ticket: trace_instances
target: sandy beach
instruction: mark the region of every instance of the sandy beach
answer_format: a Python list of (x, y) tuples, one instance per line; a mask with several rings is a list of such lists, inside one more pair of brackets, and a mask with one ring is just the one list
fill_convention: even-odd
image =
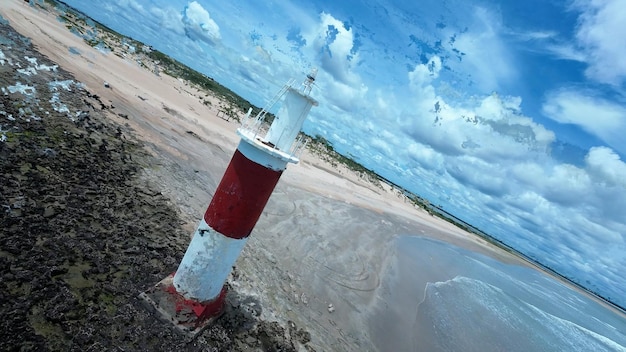
[[(451, 244), (513, 265), (530, 266), (526, 262), (418, 208), (391, 186), (368, 182), (343, 166), (335, 167), (312, 152), (305, 150), (298, 165), (290, 165), (282, 177), (237, 264), (229, 283), (234, 291), (257, 302), (259, 319), (277, 323), (286, 330), (291, 323), (310, 332), (310, 340), (298, 345), (301, 350), (348, 351), (394, 350), (389, 338), (385, 338), (385, 326), (393, 326), (396, 322), (378, 319), (392, 319), (393, 315), (379, 313), (384, 306), (407, 307), (415, 311), (421, 298), (388, 293), (404, 283), (395, 282), (387, 273), (394, 272), (396, 249), (394, 244), (398, 235), (422, 236)], [(21, 1), (2, 1), (0, 14), (17, 32), (30, 39), (35, 49), (70, 73), (107, 107), (101, 111), (105, 118), (126, 127), (150, 156), (143, 159), (138, 175), (140, 181), (159, 191), (172, 205), (180, 219), (176, 233), (155, 231), (158, 236), (179, 244), (172, 251), (181, 251), (205, 210), (238, 142), (236, 120), (227, 121), (217, 116), (220, 101), (186, 82), (163, 74), (158, 75), (138, 64), (138, 59), (147, 60), (141, 53), (128, 53), (125, 57), (101, 52), (67, 30), (54, 13), (26, 5)], [(408, 284), (423, 287), (427, 281), (450, 279), (451, 273), (434, 265), (429, 274), (422, 275), (422, 281)], [(166, 276), (177, 263), (169, 263), (169, 267), (156, 275)], [(211, 99), (210, 107), (202, 102)], [(143, 61), (150, 68), (155, 64)]]

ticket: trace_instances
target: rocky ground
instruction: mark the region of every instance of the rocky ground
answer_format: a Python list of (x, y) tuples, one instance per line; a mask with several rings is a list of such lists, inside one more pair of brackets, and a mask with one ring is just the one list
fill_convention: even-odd
[(0, 350), (65, 350), (88, 351), (112, 350), (189, 351), (284, 351), (311, 350), (309, 333), (289, 322), (286, 326), (258, 319), (261, 307), (255, 299), (230, 290), (225, 314), (212, 326), (192, 341), (176, 332), (143, 307), (137, 295), (175, 270), (189, 240), (189, 234), (182, 229), (179, 215), (167, 197), (138, 177), (141, 170), (154, 164), (153, 157), (146, 153), (130, 128), (105, 118), (103, 110), (114, 111), (115, 107), (87, 90), (69, 74), (41, 55), (6, 23), (0, 23), (0, 317)]

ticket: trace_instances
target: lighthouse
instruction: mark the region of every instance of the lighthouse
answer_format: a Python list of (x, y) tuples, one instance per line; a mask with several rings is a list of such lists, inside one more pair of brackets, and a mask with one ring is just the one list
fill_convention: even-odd
[[(251, 108), (237, 131), (240, 141), (206, 211), (199, 224), (176, 272), (141, 294), (142, 299), (180, 330), (194, 336), (221, 314), (226, 296), (225, 282), (247, 241), (281, 175), (289, 163), (299, 162), (297, 155), (303, 144), (298, 135), (310, 109), (319, 104), (310, 94), (318, 70), (314, 69), (298, 87), (293, 79), (285, 85), (256, 116), (251, 116)], [(268, 129), (264, 122), (269, 110), (281, 102), (281, 106)]]

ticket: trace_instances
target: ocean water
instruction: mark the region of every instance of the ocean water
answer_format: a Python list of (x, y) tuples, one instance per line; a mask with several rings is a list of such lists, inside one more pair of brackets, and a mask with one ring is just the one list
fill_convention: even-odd
[(394, 239), (395, 257), (379, 293), (385, 301), (394, 303), (379, 306), (372, 329), (377, 344), (381, 350), (415, 351), (626, 351), (626, 317), (585, 294), (544, 273), (529, 267), (509, 264), (450, 244), (415, 236), (399, 236)]
[[(427, 283), (425, 297), (418, 307), (415, 329), (419, 331), (414, 340), (415, 350), (477, 351), (626, 351), (624, 347), (609, 337), (620, 339), (619, 333), (616, 328), (607, 324), (595, 324), (594, 331), (550, 313), (499, 288), (479, 280), (459, 276), (445, 282)], [(421, 349), (420, 336), (435, 336), (436, 344), (424, 344)], [(558, 304), (558, 297), (554, 296), (552, 304)], [(584, 311), (577, 310), (578, 315)]]

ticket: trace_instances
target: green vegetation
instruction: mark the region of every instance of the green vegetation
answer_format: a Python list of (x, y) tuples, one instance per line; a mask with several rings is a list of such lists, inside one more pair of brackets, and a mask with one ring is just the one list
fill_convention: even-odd
[(350, 170), (354, 172), (360, 177), (368, 181), (377, 186), (382, 188), (381, 183), (380, 182), (384, 180), (373, 171), (365, 167), (353, 159), (353, 156), (345, 156), (337, 152), (329, 141), (321, 136), (317, 135), (313, 137), (308, 136), (307, 146), (309, 150), (324, 160), (330, 163), (334, 167), (340, 164), (345, 166)]
[(192, 69), (167, 55), (157, 50), (151, 50), (147, 55), (161, 66), (164, 73), (176, 78), (180, 78), (189, 82), (207, 91), (212, 92), (215, 96), (224, 100), (227, 102), (227, 106), (221, 107), (225, 114), (230, 117), (238, 120), (238, 112), (245, 113), (251, 107), (253, 107), (253, 115), (262, 109), (254, 106), (248, 100), (244, 99), (233, 91), (217, 82), (212, 78)]
[[(59, 18), (69, 30), (79, 34), (87, 44), (93, 47), (102, 45), (108, 49), (115, 55), (121, 58), (125, 58), (127, 48), (122, 45), (121, 52), (115, 50), (122, 44), (133, 46), (136, 50), (136, 54), (153, 61), (158, 66), (160, 71), (170, 76), (184, 80), (226, 102), (226, 104), (216, 107), (229, 119), (234, 119), (238, 121), (240, 113), (244, 113), (253, 106), (253, 115), (257, 114), (261, 109), (251, 104), (248, 100), (244, 99), (233, 91), (217, 82), (213, 79), (185, 65), (173, 58), (157, 50), (150, 50), (145, 53), (140, 51), (144, 44), (131, 38), (127, 37), (100, 23), (94, 22), (85, 15), (69, 7), (61, 1), (45, 0), (45, 4), (56, 8), (62, 13)], [(146, 65), (140, 57), (137, 62), (140, 66), (147, 69), (151, 65)], [(265, 122), (272, 123), (274, 114), (267, 114)], [(210, 102), (204, 101), (205, 105), (210, 106)]]

